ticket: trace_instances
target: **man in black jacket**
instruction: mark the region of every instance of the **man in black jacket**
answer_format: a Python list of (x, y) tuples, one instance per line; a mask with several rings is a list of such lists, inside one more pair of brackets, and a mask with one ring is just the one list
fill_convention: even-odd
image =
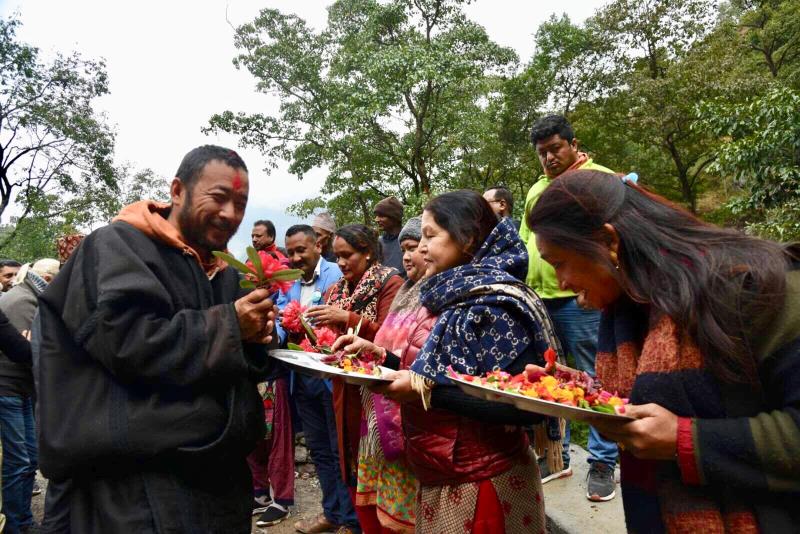
[(47, 477), (57, 480), (72, 479), (71, 530), (85, 534), (115, 532), (160, 533), (172, 532), (225, 533), (250, 532), (252, 485), (245, 457), (264, 432), (263, 407), (255, 386), (272, 368), (265, 349), (272, 342), (274, 307), (264, 288), (245, 294), (239, 289), (239, 274), (211, 255), (214, 250), (223, 250), (243, 219), (249, 188), (246, 165), (235, 152), (215, 146), (202, 146), (186, 154), (171, 185), (171, 205), (145, 201), (126, 207), (112, 224), (89, 235), (40, 299), (40, 468)]

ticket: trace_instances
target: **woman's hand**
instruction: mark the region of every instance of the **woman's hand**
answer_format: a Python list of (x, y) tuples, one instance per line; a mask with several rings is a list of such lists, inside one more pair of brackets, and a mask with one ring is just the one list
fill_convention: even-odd
[(391, 384), (371, 387), (370, 389), (374, 392), (382, 394), (387, 397), (398, 402), (412, 402), (421, 400), (420, 394), (413, 390), (411, 386), (410, 372), (407, 370), (401, 370), (388, 373), (383, 377), (393, 379)]
[(331, 348), (335, 352), (342, 349), (347, 354), (354, 354), (361, 351), (366, 352), (370, 352), (376, 355), (379, 355), (383, 354), (383, 350), (373, 343), (357, 336), (353, 334), (346, 334), (341, 336), (336, 340)]
[[(536, 365), (532, 364), (528, 364), (525, 368), (525, 373), (530, 379), (530, 376), (535, 374), (542, 373), (547, 374), (546, 368)], [(570, 367), (557, 363), (556, 364), (556, 369), (559, 371), (567, 372), (573, 375), (576, 375), (581, 372)]]
[(591, 423), (602, 435), (621, 444), (624, 448), (638, 458), (656, 460), (674, 460), (676, 456), (678, 416), (659, 405), (650, 403), (642, 405), (629, 405), (625, 406), (624, 414), (637, 419), (621, 426), (600, 420)]
[(346, 327), (349, 319), (349, 312), (335, 306), (327, 305), (317, 305), (309, 308), (304, 315), (312, 320), (314, 325), (325, 326), (337, 326)]

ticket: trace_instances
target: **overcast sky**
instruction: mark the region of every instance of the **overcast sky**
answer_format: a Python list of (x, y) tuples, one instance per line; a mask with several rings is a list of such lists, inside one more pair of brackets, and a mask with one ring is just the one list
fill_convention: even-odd
[[(236, 139), (225, 135), (207, 136), (200, 131), (213, 113), (226, 110), (277, 113), (278, 99), (255, 91), (255, 81), (247, 71), (236, 71), (231, 62), (236, 53), (230, 23), (235, 26), (252, 20), (262, 8), (269, 7), (296, 14), (319, 30), (325, 26), (327, 0), (149, 0), (127, 1), (99, 0), (0, 0), (0, 17), (17, 11), (23, 24), (18, 37), (47, 53), (79, 51), (84, 57), (106, 59), (111, 94), (98, 101), (97, 108), (105, 113), (117, 132), (116, 160), (133, 164), (136, 169), (148, 168), (171, 179), (183, 155), (197, 145), (211, 143), (234, 147)], [(243, 255), (253, 220), (267, 218), (276, 222), (279, 244), (287, 227), (303, 221), (284, 212), (294, 202), (315, 196), (324, 181), (324, 171), (311, 172), (301, 181), (286, 172), (285, 164), (267, 174), (264, 159), (257, 151), (239, 150), (250, 170), (251, 192), (246, 218), (230, 246), (237, 255)], [(500, 44), (514, 48), (525, 63), (534, 51), (533, 35), (538, 25), (552, 14), (566, 12), (573, 21), (582, 21), (603, 4), (603, 0), (574, 0), (565, 4), (536, 2), (529, 0), (477, 0), (465, 8), (469, 17), (485, 27), (490, 37)]]

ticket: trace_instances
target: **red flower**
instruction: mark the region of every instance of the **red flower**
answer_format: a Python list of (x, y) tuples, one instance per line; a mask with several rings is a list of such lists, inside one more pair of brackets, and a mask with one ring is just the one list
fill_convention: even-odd
[[(291, 280), (287, 281), (272, 281), (271, 278), (276, 272), (289, 269), (289, 267), (265, 251), (258, 251), (262, 266), (262, 274), (260, 278), (268, 281), (268, 284), (261, 284), (261, 287), (266, 287), (272, 293), (279, 291), (286, 293), (295, 282)], [(258, 274), (252, 262), (249, 259), (246, 264), (256, 276)]]
[(300, 320), (300, 318), (307, 308), (301, 305), (299, 301), (292, 301), (284, 308), (281, 321), (281, 325), (287, 332), (296, 333), (302, 333), (304, 330)]
[(557, 353), (551, 348), (553, 347), (548, 347), (544, 353), (544, 358), (546, 362), (545, 370), (550, 374), (554, 374), (556, 369), (556, 365)]
[(327, 327), (321, 327), (314, 330), (314, 332), (317, 338), (317, 347), (331, 347), (338, 337), (338, 334), (334, 331)]
[(312, 345), (310, 341), (306, 338), (305, 338), (300, 342), (299, 346), (306, 352), (317, 353), (319, 352), (314, 345)]

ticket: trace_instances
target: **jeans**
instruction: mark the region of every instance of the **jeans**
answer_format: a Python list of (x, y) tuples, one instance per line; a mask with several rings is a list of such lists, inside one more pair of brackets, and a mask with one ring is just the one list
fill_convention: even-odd
[[(571, 354), (575, 360), (576, 368), (594, 376), (600, 315), (600, 311), (582, 309), (577, 304), (577, 298), (572, 298), (545, 299), (544, 301), (555, 328), (556, 333), (566, 354)], [(590, 427), (588, 441), (589, 463), (599, 461), (613, 468), (616, 463), (618, 452), (616, 443), (603, 439), (594, 427)], [(566, 467), (569, 463), (570, 425), (567, 423), (563, 444), (562, 456)]]
[(30, 397), (8, 396), (0, 396), (0, 435), (2, 439), (3, 454), (2, 477), (3, 512), (6, 517), (5, 533), (15, 534), (33, 522), (31, 507), (32, 490), (38, 463), (38, 453), (33, 412), (33, 403)]
[(322, 504), (325, 517), (336, 526), (345, 525), (358, 530), (358, 522), (348, 489), (341, 475), (339, 464), (337, 432), (331, 392), (327, 388), (323, 380), (299, 375), (295, 376), (295, 387), (294, 394), (297, 407), (303, 426), (306, 442), (317, 471), (323, 497)]

